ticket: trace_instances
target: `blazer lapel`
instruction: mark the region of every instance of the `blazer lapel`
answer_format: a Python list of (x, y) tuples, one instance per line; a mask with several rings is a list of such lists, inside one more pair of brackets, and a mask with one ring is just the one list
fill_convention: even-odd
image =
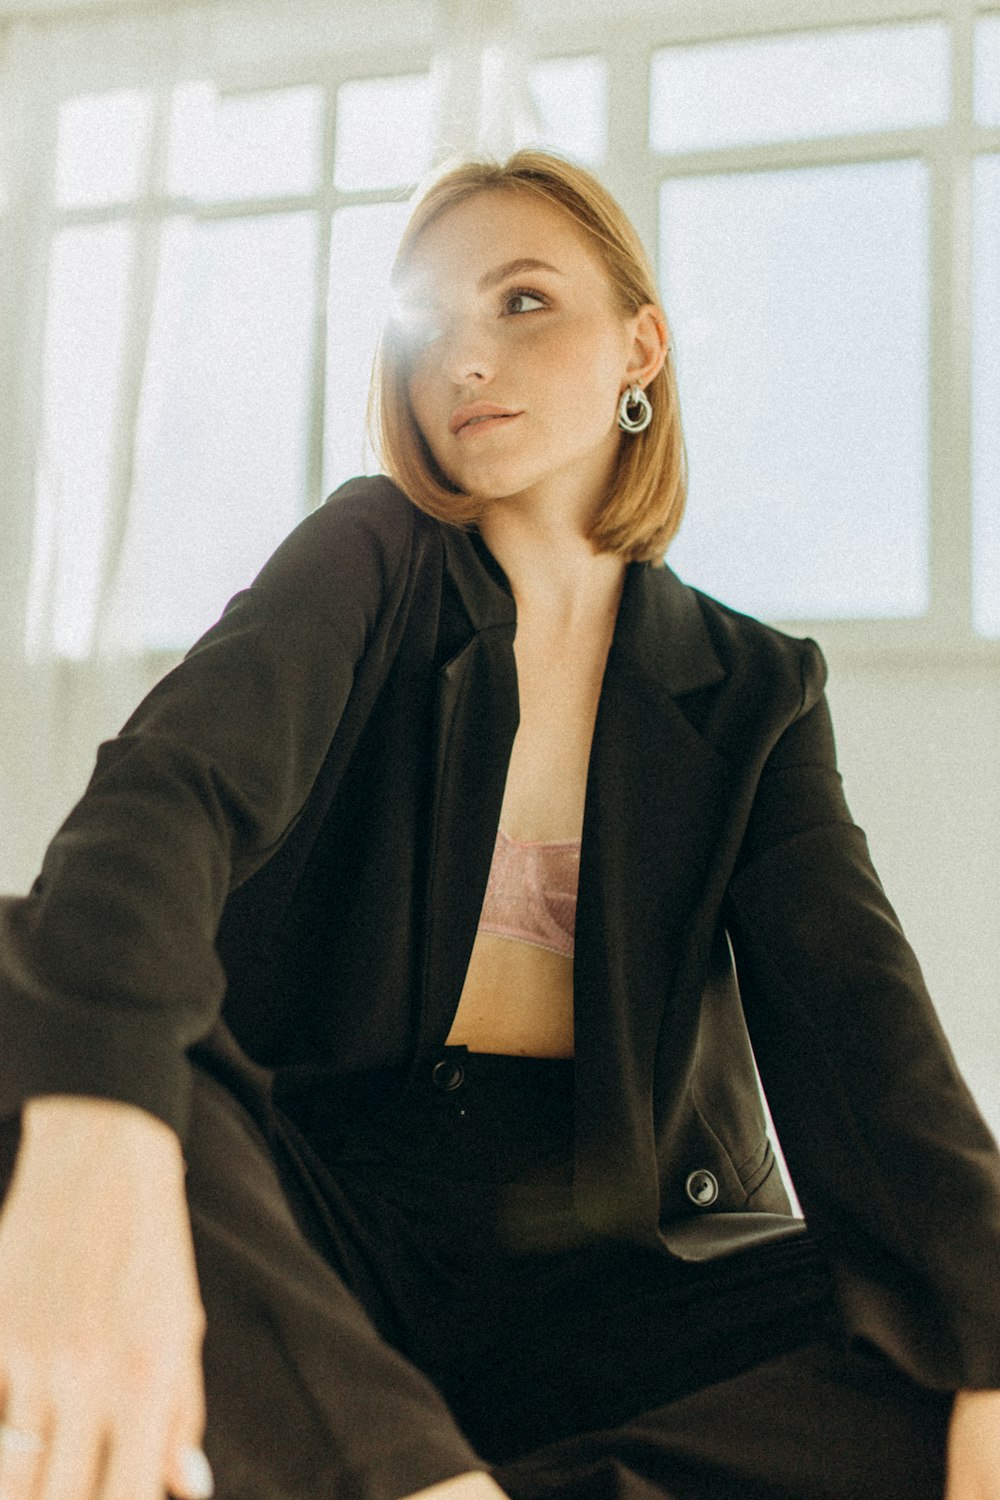
[(419, 1051), (442, 1044), (449, 1030), (462, 989), (485, 892), (512, 745), (518, 722), (518, 694), (513, 644), (516, 620), (514, 600), (501, 570), (475, 536), (444, 527), (447, 566), (474, 634), (438, 669), (434, 710), (434, 768), (429, 822), (424, 955)]
[[(727, 766), (687, 719), (678, 701), (684, 694), (715, 685), (726, 676), (706, 630), (695, 596), (668, 570), (637, 563), (628, 572), (600, 698), (588, 776), (576, 933), (575, 985), (578, 1206), (594, 1229), (607, 1230), (626, 1222), (656, 1222), (659, 1199), (650, 1100), (656, 1040), (689, 919), (698, 902), (727, 803)], [(636, 1164), (633, 1180), (622, 1173), (625, 1162)]]
[[(686, 926), (700, 894), (726, 804), (726, 765), (685, 717), (683, 695), (719, 683), (725, 674), (710, 641), (695, 598), (670, 571), (638, 563), (629, 567), (602, 687), (591, 753), (584, 821), (575, 964), (578, 1208), (594, 1229), (612, 1230), (624, 1223), (656, 1223), (659, 1201), (650, 1099), (655, 1046)], [(518, 717), (516, 669), (513, 648), (517, 612), (503, 573), (476, 536), (446, 530), (447, 567), (472, 632), (439, 670), (436, 685), (433, 784), (431, 794), (419, 1052), (443, 1043), (454, 1017), (477, 928)], [(623, 1162), (637, 1163), (631, 1178), (623, 1172)]]

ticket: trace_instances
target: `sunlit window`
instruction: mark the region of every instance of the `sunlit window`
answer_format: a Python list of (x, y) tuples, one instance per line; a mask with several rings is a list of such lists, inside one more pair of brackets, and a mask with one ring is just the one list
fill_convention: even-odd
[(978, 17), (974, 34), (974, 110), (976, 121), (985, 126), (1000, 126), (1000, 14)]
[(118, 400), (127, 320), (129, 278), (134, 259), (135, 231), (129, 224), (67, 227), (53, 241), (48, 277), (41, 430), (36, 480), (34, 535), (27, 629), (28, 654), (54, 653), (71, 658), (83, 658), (93, 649), (97, 606), (109, 524), (107, 497), (116, 460)]
[(428, 74), (347, 81), (337, 91), (336, 131), (334, 177), (336, 187), (342, 190), (376, 190), (399, 187), (416, 182), (431, 164), (431, 88)]
[(976, 630), (985, 636), (1000, 637), (1000, 155), (981, 156), (975, 164), (974, 185), (973, 308), (973, 429), (972, 442), (974, 558), (973, 569), (973, 615)]
[(675, 331), (691, 473), (689, 517), (671, 556), (687, 579), (749, 612), (784, 618), (918, 616), (928, 605), (928, 462), (929, 186), (924, 163), (906, 161), (676, 179), (662, 185), (662, 274), (665, 305)]
[[(317, 221), (315, 214), (302, 212), (196, 223), (182, 218), (165, 225), (155, 312), (141, 406), (130, 565), (135, 571), (125, 595), (141, 601), (141, 638), (147, 647), (168, 647), (193, 639), (216, 618), (227, 599), (250, 579), (304, 512), (313, 348), (313, 290), (316, 274)], [(121, 628), (134, 634), (135, 623), (125, 620)]]
[(658, 51), (652, 60), (650, 138), (653, 150), (665, 153), (898, 129), (943, 123), (949, 114), (949, 31), (944, 22), (929, 21), (903, 25), (837, 28), (826, 31), (673, 47)]
[(389, 271), (408, 212), (406, 203), (383, 203), (343, 208), (333, 216), (327, 310), (328, 345), (325, 418), (324, 489), (329, 489), (372, 466), (365, 440), (366, 402), (378, 333), (387, 310)]
[(236, 200), (309, 193), (319, 184), (322, 146), (323, 94), (318, 87), (288, 88), (220, 95), (210, 82), (193, 82), (176, 88), (172, 106), (167, 181), (168, 192), (198, 200)]
[(64, 102), (59, 110), (54, 199), (59, 208), (73, 208), (131, 202), (141, 193), (151, 136), (153, 102), (150, 94), (136, 90), (122, 90), (109, 93), (72, 98)]
[[(1000, 636), (1000, 17), (995, 7), (961, 21), (931, 16), (668, 44), (649, 18), (623, 48), (588, 31), (513, 73), (520, 133), (597, 170), (620, 194), (655, 250), (674, 333), (690, 462), (690, 513), (670, 558), (691, 581), (750, 611), (774, 618), (934, 620), (940, 602), (930, 515), (967, 549), (971, 503), (972, 593), (960, 602), (980, 636)], [(413, 188), (441, 152), (427, 51), (382, 58), (383, 73), (348, 77), (308, 62), (297, 75), (283, 54), (235, 58), (230, 79), (150, 71), (130, 87), (96, 86), (57, 102), (43, 188), (52, 217), (34, 264), (48, 266), (40, 397), (29, 633), (34, 649), (83, 658), (112, 628), (130, 649), (183, 646), (212, 618), (296, 520), (341, 480), (375, 466), (365, 438), (366, 399), (391, 266)], [(971, 400), (971, 498), (963, 463), (931, 462), (932, 409), (948, 384), (929, 364), (932, 305), (939, 350), (962, 347), (971, 310), (972, 367), (947, 374)], [(972, 165), (972, 258), (964, 247), (966, 197), (951, 190)], [(100, 79), (131, 78), (104, 58)], [(930, 279), (950, 255), (947, 290)], [(3, 232), (20, 232), (16, 201)]]
[(606, 155), (608, 123), (608, 82), (606, 61), (598, 56), (554, 57), (534, 65), (529, 72), (529, 89), (538, 119), (538, 141), (592, 167), (598, 167)]

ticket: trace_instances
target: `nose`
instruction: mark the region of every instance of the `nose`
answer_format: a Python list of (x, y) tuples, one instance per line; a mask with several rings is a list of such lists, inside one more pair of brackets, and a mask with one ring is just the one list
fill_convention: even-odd
[(452, 325), (444, 340), (443, 366), (450, 379), (457, 385), (482, 384), (493, 379), (496, 369), (496, 353), (494, 343), (487, 330), (479, 320), (463, 320)]

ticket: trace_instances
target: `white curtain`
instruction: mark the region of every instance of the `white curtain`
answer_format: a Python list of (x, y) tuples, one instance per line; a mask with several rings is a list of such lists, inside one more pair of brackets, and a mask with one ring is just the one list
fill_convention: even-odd
[[(5, 219), (10, 253), (8, 287), (20, 289), (22, 305), (0, 307), (10, 366), (3, 422), (10, 437), (4, 499), (8, 591), (0, 638), (0, 692), (4, 708), (0, 742), (0, 890), (20, 890), (30, 882), (47, 839), (85, 784), (97, 742), (116, 730), (133, 704), (169, 663), (150, 660), (121, 629), (122, 565), (136, 475), (138, 429), (160, 238), (148, 224), (129, 227), (120, 347), (113, 372), (109, 441), (89, 461), (64, 440), (66, 422), (85, 423), (95, 353), (53, 348), (51, 308), (47, 306), (54, 255), (47, 224), (53, 181), (58, 100), (115, 87), (122, 76), (138, 72), (153, 88), (166, 86), (175, 71), (184, 26), (156, 13), (63, 23), (25, 20), (6, 29), (1, 81), (3, 173), (8, 185)], [(68, 282), (65, 289), (84, 303), (87, 289)]]
[[(332, 0), (329, 5), (245, 3), (12, 21), (0, 35), (0, 242), (5, 267), (0, 296), (0, 431), (7, 453), (0, 510), (0, 702), (0, 892), (21, 890), (31, 882), (47, 840), (86, 782), (97, 741), (115, 732), (137, 699), (177, 656), (146, 650), (135, 526), (162, 424), (164, 349), (171, 314), (158, 273), (164, 240), (159, 222), (136, 213), (116, 224), (79, 225), (56, 245), (49, 226), (61, 100), (139, 86), (156, 121), (155, 99), (186, 79), (261, 75), (261, 62), (279, 84), (285, 61), (372, 42), (372, 18), (377, 15), (387, 56), (408, 41), (432, 45), (436, 159), (471, 149), (504, 153), (531, 136), (534, 125), (514, 0), (441, 0), (441, 5), (389, 4), (373, 12)], [(134, 184), (137, 199), (163, 175), (164, 132), (151, 127), (139, 157), (144, 180)], [(88, 277), (99, 260), (103, 287), (113, 282), (117, 300), (110, 314), (89, 294)], [(52, 303), (66, 298), (59, 340)]]

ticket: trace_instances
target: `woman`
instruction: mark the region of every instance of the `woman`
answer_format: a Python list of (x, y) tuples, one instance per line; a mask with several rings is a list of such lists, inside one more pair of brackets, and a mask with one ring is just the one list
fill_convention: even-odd
[[(208, 1493), (204, 1444), (222, 1497), (587, 1495), (924, 1497), (942, 1493), (949, 1422), (948, 1500), (1000, 1498), (1000, 1163), (962, 1082), (838, 788), (819, 652), (693, 593), (658, 563), (684, 504), (683, 452), (667, 326), (637, 236), (592, 177), (544, 153), (521, 152), (505, 166), (459, 165), (427, 190), (402, 241), (375, 390), (387, 478), (353, 481), (304, 523), (100, 755), (92, 785), (52, 844), (33, 893), (3, 910), (2, 1115), (21, 1124), (16, 1171), (0, 1224), (1, 1500), (129, 1500)], [(764, 1128), (748, 1033), (810, 1227), (791, 1217)]]

